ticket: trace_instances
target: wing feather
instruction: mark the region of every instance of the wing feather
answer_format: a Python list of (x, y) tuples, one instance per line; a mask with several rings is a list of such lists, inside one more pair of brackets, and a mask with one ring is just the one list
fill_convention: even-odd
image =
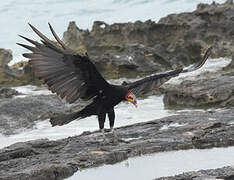
[(46, 79), (45, 81), (48, 86), (54, 86), (52, 85), (58, 86), (58, 84), (64, 82), (62, 81), (66, 81), (70, 79), (71, 78), (75, 77), (75, 75), (73, 74), (67, 74), (69, 75), (66, 74), (64, 75), (62, 75), (56, 78), (54, 78)]
[(49, 24), (49, 27), (53, 35), (57, 41), (62, 47), (64, 49), (66, 49), (66, 46), (65, 45), (60, 39), (50, 24), (51, 23), (47, 23)]
[(31, 53), (24, 53), (23, 56), (30, 59), (29, 63), (32, 67), (35, 74), (39, 79), (43, 80), (45, 84), (47, 84), (49, 89), (54, 93), (63, 98), (69, 103), (73, 103), (80, 98), (88, 100), (89, 99), (96, 96), (100, 90), (104, 90), (109, 87), (108, 83), (97, 70), (93, 63), (90, 60), (88, 56), (82, 56), (74, 52), (65, 46), (65, 45), (59, 38), (50, 24), (49, 23), (49, 27), (53, 35), (57, 42), (56, 44), (44, 35), (38, 30), (30, 24), (29, 25), (32, 29), (41, 39), (41, 43), (20, 35), (19, 36), (27, 41), (34, 46), (18, 43), (17, 44), (31, 51)]
[(148, 93), (153, 90), (152, 89), (160, 87), (160, 86), (173, 77), (177, 76), (181, 73), (184, 73), (194, 71), (202, 67), (210, 55), (212, 50), (212, 47), (208, 48), (205, 54), (202, 59), (198, 62), (194, 64), (188, 68), (182, 68), (170, 71), (163, 73), (153, 75), (142, 79), (128, 84), (124, 85), (128, 90), (132, 92), (137, 96), (140, 96)]

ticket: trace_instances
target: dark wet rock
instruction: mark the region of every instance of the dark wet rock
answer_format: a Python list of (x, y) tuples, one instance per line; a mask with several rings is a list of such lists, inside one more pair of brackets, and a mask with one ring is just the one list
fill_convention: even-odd
[(13, 89), (5, 87), (0, 87), (0, 99), (3, 98), (12, 98), (13, 96), (21, 94), (19, 92)]
[[(3, 134), (8, 135), (16, 133), (18, 133), (23, 129), (30, 128), (30, 130), (34, 126), (36, 121), (40, 120), (44, 120), (61, 113), (72, 111), (70, 109), (71, 106), (66, 105), (65, 103), (60, 100), (57, 96), (53, 95), (39, 95), (37, 96), (28, 96), (24, 98), (18, 98), (18, 97), (10, 99), (1, 99), (0, 104), (0, 133)], [(80, 107), (75, 104), (76, 105), (72, 105), (73, 109), (74, 110)]]
[[(126, 159), (131, 157), (158, 152), (183, 149), (199, 148), (224, 147), (234, 145), (234, 125), (233, 123), (234, 109), (212, 112), (199, 112), (185, 113), (147, 122), (135, 124), (115, 129), (119, 140), (114, 141), (112, 135), (107, 133), (107, 143), (102, 142), (103, 138), (100, 132), (86, 132), (78, 136), (71, 137), (61, 140), (51, 141), (44, 139), (19, 143), (14, 144), (10, 146), (0, 150), (0, 168), (1, 180), (9, 180), (18, 179), (31, 180), (62, 179), (72, 175), (75, 171), (87, 168), (100, 166), (104, 164), (112, 164)], [(180, 126), (172, 125), (177, 122)]]
[(230, 180), (234, 179), (234, 166), (228, 166), (226, 167), (214, 169), (203, 170), (187, 172), (184, 173), (179, 175), (167, 177), (156, 178), (155, 180), (216, 180)]
[(234, 4), (228, 1), (223, 4), (218, 4), (214, 3), (210, 5), (206, 4), (199, 4), (197, 8), (194, 12), (189, 13), (173, 14), (161, 19), (158, 24), (150, 20), (145, 22), (137, 21), (133, 23), (115, 23), (110, 25), (102, 21), (95, 21), (91, 31), (78, 28), (74, 22), (70, 22), (66, 32), (64, 33), (63, 40), (70, 47), (80, 52), (88, 52), (91, 57), (99, 68), (106, 76), (111, 78), (126, 77), (135, 77), (138, 75), (149, 74), (153, 72), (158, 72), (171, 69), (181, 65), (188, 65), (200, 59), (203, 52), (210, 46), (214, 46), (213, 57), (230, 56), (234, 48), (234, 42), (233, 38), (234, 32), (232, 27), (234, 26)]
[(168, 84), (164, 86), (165, 94), (163, 99), (164, 103), (167, 107), (200, 107), (198, 108), (214, 106), (219, 107), (228, 107), (228, 106), (232, 107), (234, 104), (234, 75), (234, 70), (226, 72), (220, 72), (215, 74), (211, 72), (211, 76), (207, 76), (203, 78), (201, 77), (194, 80), (186, 80), (181, 83), (172, 85)]

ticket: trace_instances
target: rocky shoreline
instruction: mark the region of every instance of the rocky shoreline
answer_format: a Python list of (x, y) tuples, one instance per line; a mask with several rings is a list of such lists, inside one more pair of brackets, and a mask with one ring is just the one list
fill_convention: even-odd
[[(107, 134), (107, 142), (103, 143), (103, 137), (99, 131), (93, 132), (85, 132), (81, 135), (67, 138), (62, 140), (50, 141), (46, 139), (17, 143), (0, 150), (0, 168), (1, 180), (23, 179), (43, 180), (49, 179), (53, 180), (62, 179), (70, 176), (75, 172), (80, 169), (95, 167), (105, 164), (111, 164), (116, 163), (131, 157), (159, 152), (184, 149), (220, 147), (234, 146), (234, 124), (233, 120), (234, 112), (234, 108), (227, 110), (221, 110), (218, 112), (213, 112), (185, 113), (151, 121), (144, 123), (140, 123), (118, 128), (115, 129), (119, 140), (114, 140), (112, 134)], [(164, 127), (177, 122), (181, 126), (174, 126)]]
[[(232, 0), (228, 0), (223, 4), (199, 4), (196, 10), (190, 13), (173, 14), (161, 19), (158, 23), (149, 20), (145, 22), (107, 24), (99, 21), (95, 22), (91, 31), (79, 29), (74, 22), (70, 22), (67, 30), (64, 34), (63, 40), (69, 47), (82, 53), (87, 52), (103, 75), (109, 78), (136, 78), (140, 76), (172, 69), (182, 65), (186, 66), (199, 60), (206, 48), (212, 45), (214, 49), (211, 57), (232, 57), (232, 61), (229, 65), (218, 72), (200, 75), (194, 80), (187, 80), (177, 84), (166, 84), (154, 94), (160, 93), (165, 94), (164, 103), (167, 108), (203, 108), (203, 111), (180, 112), (176, 115), (143, 123), (139, 123), (115, 129), (119, 139), (116, 141), (111, 134), (107, 134), (108, 142), (103, 144), (100, 132), (85, 132), (81, 135), (54, 141), (46, 139), (17, 143), (0, 150), (0, 180), (24, 179), (37, 180), (59, 180), (70, 176), (75, 172), (81, 169), (116, 163), (131, 157), (159, 152), (184, 149), (222, 147), (234, 146), (234, 108), (234, 71), (233, 67), (234, 59), (234, 4)], [(68, 112), (79, 109), (82, 105), (75, 104), (71, 106), (66, 105), (53, 95), (41, 95), (16, 98), (20, 93), (10, 88), (10, 87), (28, 84), (42, 84), (33, 75), (27, 63), (21, 63), (19, 68), (7, 66), (12, 58), (11, 50), (0, 49), (0, 133), (6, 135), (17, 134), (20, 128), (31, 129), (38, 120), (44, 120), (60, 113)], [(158, 179), (172, 180), (218, 178), (228, 180), (234, 178), (233, 166), (218, 169), (184, 173), (173, 177), (163, 177)], [(179, 126), (172, 125), (177, 123)]]

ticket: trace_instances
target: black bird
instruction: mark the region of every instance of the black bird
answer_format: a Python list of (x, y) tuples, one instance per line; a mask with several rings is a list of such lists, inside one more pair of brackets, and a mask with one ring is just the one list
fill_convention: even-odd
[(17, 43), (19, 45), (31, 51), (31, 53), (25, 53), (23, 56), (30, 59), (29, 63), (32, 67), (36, 77), (42, 80), (52, 92), (64, 99), (69, 103), (73, 103), (79, 100), (85, 101), (89, 100), (92, 102), (80, 111), (73, 113), (56, 117), (50, 119), (52, 126), (60, 125), (60, 126), (68, 123), (76, 119), (81, 119), (93, 115), (97, 115), (100, 129), (104, 136), (104, 123), (107, 115), (108, 115), (110, 128), (113, 132), (115, 117), (114, 107), (122, 101), (129, 101), (137, 107), (137, 102), (136, 97), (149, 92), (154, 88), (161, 86), (165, 82), (181, 73), (185, 73), (199, 69), (205, 62), (211, 53), (212, 47), (208, 48), (202, 60), (187, 68), (180, 68), (163, 73), (153, 75), (131, 83), (124, 83), (121, 85), (113, 85), (107, 82), (97, 70), (95, 66), (87, 55), (81, 55), (68, 48), (59, 38), (49, 23), (49, 27), (57, 42), (54, 42), (50, 40), (40, 32), (33, 26), (29, 24), (32, 29), (41, 39), (41, 43), (22, 36), (21, 37), (35, 46), (33, 46)]

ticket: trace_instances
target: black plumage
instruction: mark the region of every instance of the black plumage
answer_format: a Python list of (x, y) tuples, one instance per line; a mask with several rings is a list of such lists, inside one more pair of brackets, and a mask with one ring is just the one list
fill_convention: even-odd
[(57, 42), (56, 43), (50, 40), (40, 32), (33, 26), (29, 24), (33, 30), (41, 39), (40, 43), (25, 37), (20, 36), (35, 46), (31, 46), (19, 43), (17, 44), (31, 51), (31, 53), (25, 53), (23, 56), (30, 59), (29, 63), (30, 63), (36, 76), (44, 82), (52, 92), (65, 99), (69, 103), (73, 103), (78, 100), (91, 101), (85, 108), (78, 112), (65, 115), (61, 115), (50, 120), (52, 126), (63, 125), (68, 123), (76, 119), (84, 118), (93, 115), (98, 115), (99, 127), (104, 133), (104, 123), (107, 115), (108, 115), (111, 129), (113, 129), (115, 117), (114, 106), (115, 106), (122, 101), (128, 101), (137, 106), (136, 97), (149, 92), (154, 88), (158, 87), (171, 78), (185, 72), (193, 71), (201, 67), (205, 62), (209, 56), (212, 48), (209, 48), (206, 52), (202, 60), (187, 69), (181, 68), (163, 73), (150, 76), (129, 84), (125, 83), (122, 85), (113, 85), (107, 82), (97, 70), (95, 66), (87, 55), (81, 55), (68, 48), (59, 38), (49, 23), (49, 27)]

